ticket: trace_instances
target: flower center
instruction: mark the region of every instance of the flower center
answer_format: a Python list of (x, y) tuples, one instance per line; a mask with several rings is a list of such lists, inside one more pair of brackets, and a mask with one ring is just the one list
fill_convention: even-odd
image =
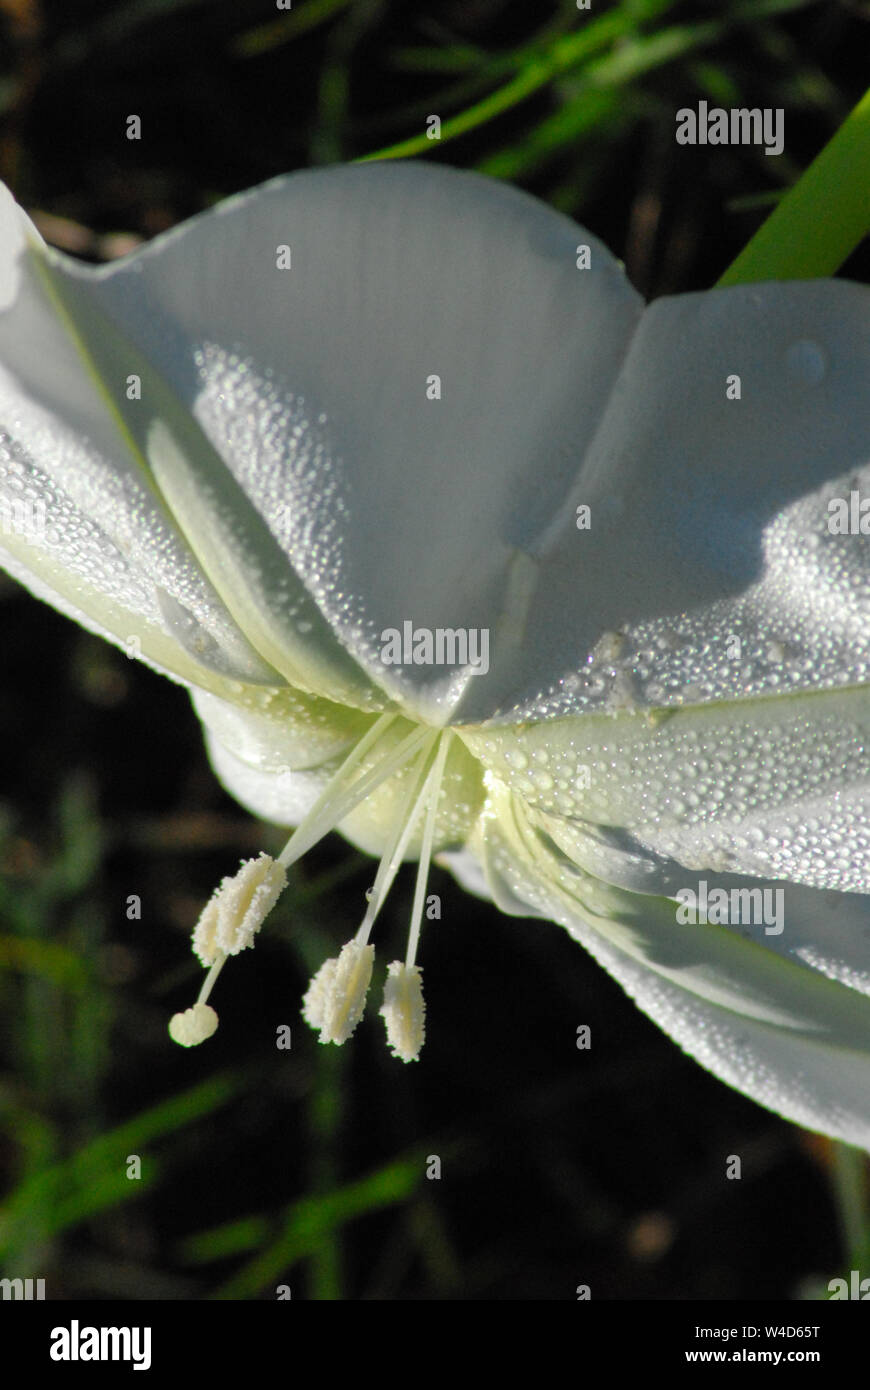
[(424, 1037), (421, 971), (416, 962), (444, 770), (453, 735), (451, 731), (416, 727), (396, 743), (396, 714), (381, 715), (346, 757), (274, 861), (267, 855), (244, 862), (236, 875), (224, 879), (205, 908), (194, 931), (193, 949), (209, 970), (195, 1005), (172, 1018), (168, 1031), (183, 1046), (197, 1045), (217, 1029), (217, 1015), (207, 1001), (228, 956), (252, 945), (256, 933), (286, 884), (286, 870), (388, 779), (404, 771), (407, 783), (392, 821), (360, 928), (336, 958), (328, 959), (315, 976), (304, 999), (304, 1018), (320, 1032), (320, 1042), (344, 1043), (361, 1019), (375, 955), (368, 938), (416, 829), (422, 825), (417, 875), (405, 961), (389, 965), (383, 1008), (388, 1043), (394, 1054), (406, 1061), (417, 1059)]

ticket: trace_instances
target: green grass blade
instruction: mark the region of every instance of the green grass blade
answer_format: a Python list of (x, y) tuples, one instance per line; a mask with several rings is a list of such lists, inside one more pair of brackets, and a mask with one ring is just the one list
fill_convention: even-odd
[(780, 200), (775, 210), (717, 282), (720, 288), (750, 282), (814, 278), (833, 275), (870, 230), (870, 89), (798, 181)]
[[(326, 1237), (354, 1218), (404, 1201), (416, 1189), (424, 1170), (423, 1157), (417, 1154), (388, 1164), (370, 1175), (331, 1192), (294, 1203), (286, 1212), (282, 1230), (274, 1241), (219, 1288), (213, 1297), (220, 1300), (246, 1299), (254, 1297), (271, 1284), (277, 1283), (291, 1266), (304, 1257), (315, 1255)], [(201, 1250), (205, 1237), (199, 1237)]]
[[(86, 1144), (68, 1158), (26, 1179), (0, 1209), (0, 1257), (12, 1259), (22, 1244), (28, 1242), (32, 1230), (37, 1228), (45, 1239), (141, 1191), (152, 1161), (145, 1151), (149, 1143), (211, 1113), (232, 1098), (238, 1088), (238, 1077), (225, 1073), (166, 1100)], [(129, 1181), (126, 1176), (126, 1159), (133, 1152), (143, 1158), (143, 1181)]]

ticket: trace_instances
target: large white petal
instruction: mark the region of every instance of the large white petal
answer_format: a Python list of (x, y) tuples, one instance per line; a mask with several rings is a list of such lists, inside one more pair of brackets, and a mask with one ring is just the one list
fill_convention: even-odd
[[(371, 708), (380, 703), (359, 669), (427, 716), (472, 722), (641, 704), (669, 705), (859, 681), (867, 676), (868, 535), (831, 535), (827, 502), (869, 484), (870, 289), (832, 281), (743, 287), (658, 301), (640, 317), (640, 302), (605, 249), (571, 222), (514, 190), (456, 171), (393, 164), (314, 171), (274, 182), (185, 225), (124, 262), (96, 271), (53, 255), (48, 277), (151, 475), (228, 608), (262, 655), (296, 685)], [(489, 674), (380, 663), (381, 634), (406, 622), (425, 628), (487, 628), (492, 636)], [(144, 376), (144, 400), (128, 402), (121, 387), (133, 367)], [(591, 246), (592, 270), (575, 266), (580, 241)], [(591, 507), (591, 531), (574, 526), (579, 505)], [(437, 371), (442, 399), (427, 399), (427, 382)], [(740, 400), (728, 399), (727, 382), (740, 376)], [(67, 418), (75, 423), (75, 393), (66, 392)]]
[(5, 191), (0, 187), (0, 357), (9, 366), (0, 366), (0, 557), (5, 567), (31, 590), (94, 631), (124, 645), (170, 675), (228, 693), (231, 683), (282, 685), (282, 678), (259, 658), (231, 618), (139, 467), (117, 422), (93, 380), (62, 319), (48, 297), (36, 269), (41, 251), (36, 233)]
[(579, 860), (605, 880), (647, 892), (670, 891), (686, 881), (686, 870), (739, 873), (852, 892), (870, 892), (870, 687), (697, 705), (657, 714), (579, 715), (518, 727), (462, 730), (469, 748), (530, 806), (562, 825), (560, 842), (567, 854), (575, 833)]
[[(595, 431), (642, 306), (611, 254), (575, 224), (521, 192), (474, 175), (441, 168), (391, 163), (305, 172), (274, 181), (160, 238), (135, 256), (97, 271), (54, 257), (52, 280), (112, 393), (185, 533), (225, 601), (261, 652), (293, 681), (332, 698), (354, 698), (333, 670), (305, 661), (318, 635), (305, 592), (379, 684), (436, 719), (444, 719), (469, 678), (465, 669), (383, 665), (381, 633), (409, 621), (419, 628), (491, 628), (494, 642), (515, 630), (523, 603), (529, 551), (563, 504)], [(143, 401), (126, 403), (118, 385), (130, 370), (143, 372)], [(591, 248), (591, 269), (577, 268), (578, 244)], [(426, 398), (431, 376), (440, 377), (441, 399)], [(281, 246), (290, 248), (290, 269), (277, 268)]]
[(796, 948), (792, 960), (732, 927), (678, 924), (674, 901), (604, 885), (565, 858), (533, 822), (522, 803), (493, 778), (489, 807), (472, 842), (495, 900), (505, 912), (520, 913), (524, 907), (562, 923), (626, 989), (639, 1005), (689, 1053), (728, 1084), (796, 1122), (870, 1148), (870, 897), (830, 895), (812, 889), (793, 889), (786, 930), (793, 932)]
[[(659, 300), (645, 310), (594, 440), (578, 463), (577, 479), (560, 517), (535, 548), (538, 568), (521, 641), (499, 655), (488, 678), (469, 689), (461, 711), (468, 723), (489, 717), (497, 695), (500, 718), (511, 722), (573, 711), (680, 705), (866, 682), (870, 677), (870, 534), (832, 532), (829, 502), (857, 493), (870, 503), (870, 287), (838, 280), (744, 286)], [(591, 529), (577, 529), (576, 508), (591, 508)], [(740, 399), (728, 399), (728, 382), (740, 377)]]

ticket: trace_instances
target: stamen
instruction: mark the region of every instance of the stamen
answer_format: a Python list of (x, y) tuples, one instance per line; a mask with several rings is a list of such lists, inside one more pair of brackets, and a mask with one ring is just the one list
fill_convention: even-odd
[(205, 966), (213, 965), (219, 954), (233, 955), (253, 945), (254, 936), (286, 886), (286, 873), (283, 866), (264, 853), (256, 859), (245, 861), (235, 875), (224, 878), (203, 911), (194, 931), (193, 949)]
[(198, 1006), (206, 1004), (218, 977), (226, 961), (227, 957), (225, 953), (221, 952), (217, 957), (209, 970), (203, 983), (197, 1001)]
[(382, 716), (333, 776), (325, 789), (295, 830), (279, 857), (279, 862), (288, 868), (343, 819), (372, 791), (403, 765), (431, 734), (425, 729), (415, 729), (400, 742), (390, 755), (381, 759), (366, 773), (347, 786), (347, 776), (376, 741), (372, 736), (377, 725), (384, 720), (391, 722), (394, 716)]
[(184, 1046), (196, 1045), (212, 1035), (218, 1026), (218, 1015), (206, 1002), (227, 958), (253, 945), (254, 937), (286, 885), (286, 873), (283, 866), (264, 853), (256, 859), (244, 861), (235, 875), (225, 877), (205, 907), (194, 930), (193, 949), (204, 965), (211, 966), (196, 1003), (192, 1008), (173, 1016), (169, 1025), (170, 1037)]
[(348, 775), (361, 761), (372, 747), (381, 737), (397, 716), (386, 712), (378, 718), (351, 750), (298, 826), (294, 830), (279, 859), (289, 868), (289, 862), (284, 859), (302, 828), (316, 817), (333, 796), (336, 784), (344, 784)]
[(368, 771), (358, 775), (360, 765), (380, 743), (398, 715), (382, 714), (345, 758), (275, 861), (267, 855), (243, 863), (236, 875), (224, 879), (201, 914), (194, 933), (194, 951), (209, 969), (195, 1006), (172, 1017), (169, 1033), (180, 1045), (193, 1046), (213, 1034), (219, 1019), (207, 1001), (228, 956), (252, 945), (254, 936), (286, 884), (286, 869), (347, 816), (361, 801), (413, 759), (413, 769), (377, 872), (367, 908), (355, 938), (318, 970), (304, 998), (305, 1020), (320, 1031), (320, 1042), (344, 1043), (362, 1017), (375, 955), (367, 939), (405, 854), (422, 808), (426, 807), (406, 963), (390, 965), (383, 1013), (387, 1020), (388, 1038), (395, 1054), (409, 1061), (418, 1055), (424, 1037), (421, 974), (415, 963), (442, 780), (451, 734), (415, 727), (386, 754), (376, 758)]
[[(437, 732), (432, 734), (418, 756), (405, 798), (396, 817), (391, 838), (381, 858), (365, 915), (357, 934), (357, 940), (367, 941), (372, 926), (389, 891), (414, 829), (420, 808), (425, 801), (429, 789), (434, 768), (427, 768), (432, 749), (439, 736)], [(424, 768), (427, 773), (423, 779)]]
[(343, 947), (339, 957), (328, 959), (314, 977), (303, 1000), (303, 1015), (309, 1024), (320, 1031), (319, 1042), (342, 1043), (348, 1039), (362, 1017), (374, 959), (374, 948), (367, 944), (371, 927), (389, 890), (430, 784), (433, 768), (428, 768), (431, 752), (440, 735), (435, 732), (429, 734), (418, 754), (386, 848), (382, 856), (363, 921), (355, 937)]
[[(417, 823), (421, 809), (426, 806), (419, 867), (416, 884), (409, 957), (405, 965), (397, 962), (390, 966), (382, 1012), (387, 1022), (388, 1040), (395, 1054), (408, 1061), (417, 1057), (424, 1039), (424, 1009), (420, 970), (414, 965), (444, 768), (452, 734), (435, 731), (428, 734), (418, 754), (381, 860), (364, 917), (355, 938), (344, 947), (339, 957), (328, 960), (314, 978), (304, 999), (304, 1017), (314, 1027), (320, 1029), (320, 1041), (344, 1042), (361, 1018), (373, 960), (373, 949), (367, 944), (371, 928), (387, 895)], [(364, 988), (357, 980), (357, 962), (365, 976)]]
[(405, 965), (396, 960), (389, 965), (384, 994), (384, 1001), (380, 1013), (385, 1020), (388, 1044), (394, 1056), (406, 1062), (417, 1060), (425, 1038), (425, 1005), (422, 992), (422, 972), (420, 967)]
[(425, 1005), (422, 989), (422, 970), (415, 965), (442, 780), (451, 734), (442, 735), (435, 761), (427, 778), (423, 796), (429, 797), (417, 873), (411, 925), (405, 963), (396, 961), (389, 964), (381, 1015), (386, 1023), (388, 1045), (394, 1055), (407, 1063), (418, 1058), (425, 1039)]
[(410, 968), (415, 964), (430, 863), (442, 779), (447, 754), (452, 736), (449, 732), (441, 737), (438, 753), (425, 789), (430, 796), (425, 823), (417, 874), (411, 924), (405, 964)]
[(303, 1000), (303, 1016), (311, 1026), (320, 1030), (319, 1042), (341, 1044), (351, 1036), (363, 1014), (374, 958), (374, 948), (353, 939), (343, 947), (338, 957), (327, 960), (314, 977)]

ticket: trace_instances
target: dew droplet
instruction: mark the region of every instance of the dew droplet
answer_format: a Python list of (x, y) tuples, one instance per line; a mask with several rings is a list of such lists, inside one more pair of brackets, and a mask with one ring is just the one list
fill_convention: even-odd
[(507, 763), (520, 771), (524, 770), (528, 764), (528, 760), (526, 754), (519, 749), (513, 748), (507, 750), (504, 756)]

